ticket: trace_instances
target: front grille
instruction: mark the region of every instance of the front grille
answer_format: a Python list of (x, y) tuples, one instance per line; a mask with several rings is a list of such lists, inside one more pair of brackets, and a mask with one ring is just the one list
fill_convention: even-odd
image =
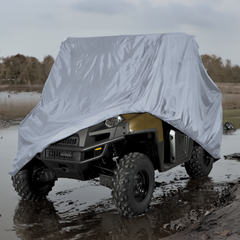
[(73, 136), (66, 138), (55, 143), (58, 145), (69, 145), (78, 146), (79, 144), (79, 140), (78, 136)]
[(80, 153), (71, 151), (58, 150), (46, 149), (46, 158), (65, 159), (63, 160), (78, 160), (78, 159), (80, 155)]

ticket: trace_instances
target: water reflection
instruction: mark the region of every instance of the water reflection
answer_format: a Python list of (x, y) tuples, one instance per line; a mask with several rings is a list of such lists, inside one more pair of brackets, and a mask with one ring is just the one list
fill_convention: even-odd
[[(47, 200), (40, 202), (30, 202), (20, 201), (15, 210), (14, 219), (14, 228), (18, 237), (25, 240), (31, 239), (81, 239), (92, 240), (96, 239), (119, 240), (138, 240), (145, 239), (154, 240), (172, 235), (175, 232), (163, 228), (164, 224), (183, 217), (193, 209), (197, 211), (200, 216), (215, 206), (221, 204), (220, 200), (220, 190), (226, 188), (226, 185), (216, 186), (209, 177), (198, 180), (184, 180), (182, 185), (180, 179), (173, 184), (180, 186), (174, 191), (171, 190), (172, 182), (168, 187), (168, 191), (162, 192), (158, 196), (158, 192), (162, 191), (161, 183), (156, 183), (155, 197), (148, 213), (143, 216), (135, 218), (129, 218), (121, 216), (117, 213), (116, 209), (109, 210), (108, 206), (109, 200), (104, 200), (85, 209), (74, 216), (69, 217), (67, 213), (68, 209), (58, 209), (53, 202)], [(167, 186), (164, 186), (166, 191)]]
[(24, 239), (28, 240), (33, 239), (44, 238), (48, 237), (52, 233), (58, 231), (60, 226), (60, 219), (55, 210), (53, 203), (47, 200), (46, 201), (36, 202), (26, 201), (20, 200), (16, 208), (13, 220), (14, 224), (14, 228), (16, 232), (16, 234), (20, 239)]
[(18, 93), (10, 92), (0, 92), (0, 118), (1, 120), (5, 120), (14, 119), (20, 117), (24, 117), (28, 114), (29, 114), (31, 110), (35, 107), (40, 100), (41, 99), (41, 95), (40, 93), (32, 92), (22, 92)]

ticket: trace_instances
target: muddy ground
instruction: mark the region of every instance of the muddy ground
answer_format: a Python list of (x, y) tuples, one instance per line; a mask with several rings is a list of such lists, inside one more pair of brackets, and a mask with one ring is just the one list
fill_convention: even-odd
[(216, 240), (223, 239), (236, 240), (240, 239), (240, 231), (239, 227), (240, 221), (240, 183), (233, 185), (229, 193), (227, 202), (221, 207), (215, 210), (203, 218), (200, 223), (194, 224), (185, 230), (171, 237), (166, 238), (170, 240), (182, 239), (186, 240), (199, 239), (205, 240), (206, 239), (211, 239)]
[[(238, 187), (240, 164), (239, 158), (226, 159), (222, 156), (239, 152), (240, 130), (224, 135), (222, 143), (221, 160), (215, 163), (212, 172), (208, 178), (193, 180), (187, 177), (184, 167), (177, 167), (170, 171), (163, 173), (156, 172), (154, 196), (147, 214), (136, 218), (128, 218), (120, 216), (112, 203), (110, 189), (99, 186), (98, 179), (84, 182), (66, 179), (61, 179), (57, 181), (54, 188), (45, 201), (37, 202), (26, 202), (21, 200), (13, 189), (10, 177), (7, 173), (17, 152), (17, 129), (22, 116), (26, 116), (39, 101), (42, 94), (34, 92), (22, 93), (8, 92), (0, 92), (0, 134), (0, 160), (2, 164), (0, 170), (0, 240), (31, 239), (69, 239), (130, 240), (185, 239), (240, 239), (238, 228), (240, 219), (239, 212), (240, 187)], [(16, 117), (21, 117), (15, 120), (5, 121)]]
[[(77, 239), (126, 240), (145, 239), (154, 240), (166, 238), (171, 239), (239, 239), (238, 225), (240, 220), (239, 211), (240, 188), (236, 189), (236, 184), (239, 180), (240, 163), (238, 159), (224, 159), (224, 155), (239, 152), (240, 130), (231, 133), (223, 136), (221, 155), (222, 159), (215, 163), (212, 172), (208, 178), (193, 180), (187, 177), (184, 167), (179, 166), (165, 173), (156, 173), (156, 180), (154, 194), (149, 211), (145, 215), (135, 218), (121, 217), (112, 203), (110, 189), (99, 186), (98, 179), (84, 182), (66, 179), (61, 179), (57, 181), (54, 188), (45, 201), (37, 202), (26, 202), (21, 200), (13, 189), (10, 176), (7, 174), (17, 151), (17, 126), (8, 126), (0, 129), (0, 159), (2, 164), (0, 170), (0, 235), (2, 240), (29, 239)], [(234, 194), (238, 195), (235, 199)]]

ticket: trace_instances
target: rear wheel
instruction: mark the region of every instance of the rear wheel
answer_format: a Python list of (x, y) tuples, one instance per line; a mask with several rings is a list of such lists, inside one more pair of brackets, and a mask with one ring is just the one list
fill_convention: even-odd
[(112, 195), (114, 203), (123, 215), (130, 216), (136, 216), (144, 213), (147, 209), (151, 200), (154, 187), (154, 169), (152, 164), (150, 160), (144, 155), (140, 153), (131, 153), (126, 155), (121, 159), (119, 164), (115, 172), (115, 175), (113, 181)]
[(191, 159), (187, 162), (185, 164), (185, 168), (189, 176), (193, 178), (199, 178), (203, 177), (208, 176), (212, 168), (214, 160), (202, 147), (198, 146), (194, 146), (192, 153)]
[(47, 167), (40, 162), (36, 161), (32, 161), (22, 168), (16, 175), (12, 177), (13, 185), (15, 189), (18, 194), (23, 200), (27, 200), (36, 201), (44, 199), (52, 189), (55, 183), (55, 180), (47, 181), (42, 183), (39, 179), (39, 173), (45, 170), (43, 169)]

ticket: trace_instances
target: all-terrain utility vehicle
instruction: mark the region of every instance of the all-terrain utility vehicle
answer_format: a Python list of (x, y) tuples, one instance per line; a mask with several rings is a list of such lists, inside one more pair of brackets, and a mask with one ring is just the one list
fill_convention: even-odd
[(207, 176), (210, 172), (215, 159), (209, 155), (206, 151), (189, 137), (162, 120), (148, 113), (134, 113), (119, 115), (93, 126), (80, 130), (71, 136), (50, 145), (39, 153), (14, 176), (12, 178), (15, 189), (24, 200), (41, 200), (51, 191), (55, 181), (59, 178), (69, 178), (81, 180), (87, 180), (99, 177), (101, 185), (111, 188), (113, 201), (122, 214), (128, 216), (134, 216), (142, 214), (147, 210), (152, 197), (154, 186), (154, 170), (161, 172), (166, 171), (176, 166), (184, 163), (187, 172), (190, 177), (195, 178)]
[(18, 152), (13, 162), (13, 167), (9, 173), (12, 177), (14, 187), (20, 196), (26, 200), (39, 200), (45, 198), (58, 178), (70, 178), (80, 180), (87, 180), (98, 178), (101, 185), (108, 187), (112, 190), (112, 197), (115, 204), (122, 214), (128, 216), (138, 216), (147, 210), (152, 197), (155, 182), (154, 177), (155, 170), (162, 172), (168, 170), (183, 163), (190, 177), (195, 178), (207, 176), (211, 170), (214, 161), (220, 158), (220, 152), (222, 133), (222, 96), (221, 92), (207, 74), (198, 51), (198, 46), (193, 36), (182, 33), (159, 34), (132, 35), (80, 38), (67, 38), (61, 44), (59, 53), (56, 59), (43, 89), (41, 101), (22, 122), (19, 127), (19, 137)]

